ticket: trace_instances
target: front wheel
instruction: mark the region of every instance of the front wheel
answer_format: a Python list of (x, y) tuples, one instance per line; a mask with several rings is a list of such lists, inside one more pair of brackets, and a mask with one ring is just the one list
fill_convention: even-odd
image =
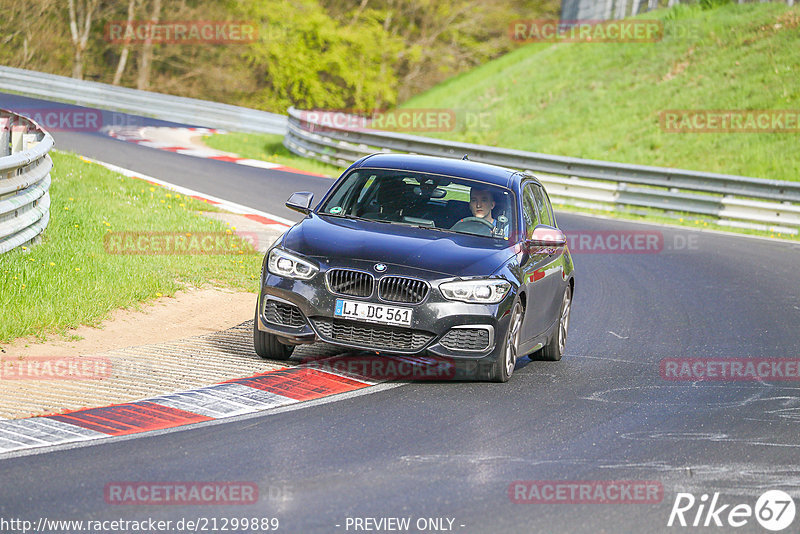
[(496, 364), (492, 380), (496, 382), (507, 382), (514, 371), (518, 355), (519, 341), (524, 314), (524, 310), (520, 302), (516, 301), (513, 307), (507, 333), (505, 338), (503, 352), (501, 357)]
[(560, 310), (560, 314), (555, 332), (548, 344), (540, 351), (538, 359), (549, 361), (558, 361), (562, 358), (565, 348), (569, 325), (570, 313), (571, 309), (572, 293), (570, 286), (568, 285), (565, 290)]
[(258, 329), (258, 306), (257, 304), (254, 321), (254, 330), (253, 334), (255, 351), (262, 359), (285, 360), (289, 359), (295, 347), (293, 346), (281, 344), (277, 336), (268, 333), (262, 332)]

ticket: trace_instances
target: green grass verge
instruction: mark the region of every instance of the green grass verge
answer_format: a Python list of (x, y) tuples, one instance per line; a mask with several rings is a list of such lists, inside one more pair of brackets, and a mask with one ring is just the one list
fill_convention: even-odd
[(204, 143), (211, 148), (237, 154), (243, 157), (274, 163), (291, 167), (304, 171), (336, 178), (345, 169), (335, 166), (298, 156), (291, 152), (282, 144), (283, 136), (274, 134), (233, 133), (209, 135), (203, 138)]
[(52, 333), (62, 334), (82, 324), (96, 325), (117, 308), (131, 308), (163, 296), (170, 296), (186, 285), (201, 287), (209, 285), (256, 292), (262, 256), (248, 246), (238, 248), (235, 254), (171, 254), (167, 255), (113, 254), (106, 252), (105, 239), (117, 232), (176, 232), (196, 235), (200, 232), (226, 233), (232, 229), (224, 223), (201, 215), (210, 205), (144, 182), (114, 173), (97, 164), (89, 163), (72, 154), (52, 152), (51, 220), (40, 243), (32, 247), (18, 248), (0, 256), (0, 342), (8, 342), (19, 336), (35, 335), (41, 339)]
[(454, 131), (424, 134), (462, 141), (574, 157), (708, 171), (783, 180), (800, 180), (800, 133), (667, 133), (660, 128), (659, 115), (663, 110), (800, 109), (800, 6), (789, 8), (783, 3), (752, 3), (740, 5), (728, 4), (707, 10), (683, 5), (638, 16), (644, 19), (662, 19), (665, 25), (665, 39), (655, 43), (533, 43), (445, 82), (402, 104), (406, 108), (443, 108), (455, 110), (458, 117), (480, 117), (480, 127), (466, 127), (467, 120), (460, 120)]

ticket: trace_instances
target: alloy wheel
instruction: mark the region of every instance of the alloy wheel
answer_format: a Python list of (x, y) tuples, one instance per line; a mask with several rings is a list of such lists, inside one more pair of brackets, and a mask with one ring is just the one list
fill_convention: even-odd
[(521, 305), (517, 302), (514, 307), (506, 342), (505, 353), (505, 357), (506, 373), (510, 377), (514, 370), (516, 364), (518, 347), (523, 314)]

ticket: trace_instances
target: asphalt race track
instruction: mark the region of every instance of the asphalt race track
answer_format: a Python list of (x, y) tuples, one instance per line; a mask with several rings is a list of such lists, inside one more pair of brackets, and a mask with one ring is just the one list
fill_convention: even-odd
[[(700, 530), (666, 525), (678, 492), (719, 496), (719, 503), (753, 505), (764, 490), (779, 489), (800, 497), (800, 385), (797, 380), (673, 381), (661, 377), (660, 362), (666, 358), (798, 358), (800, 351), (800, 245), (607, 220), (561, 213), (558, 224), (569, 233), (659, 231), (664, 245), (651, 253), (587, 253), (575, 250), (576, 291), (566, 355), (561, 362), (532, 362), (524, 357), (508, 384), (419, 382), (286, 411), (144, 437), (0, 460), (0, 516), (27, 519), (180, 519), (251, 517), (279, 518), (279, 532), (355, 532), (353, 518), (411, 518), (412, 533), (419, 518), (445, 518), (440, 528), (460, 532), (647, 532)], [(295, 190), (312, 190), (318, 198), (331, 183), (328, 179), (199, 159), (134, 145), (93, 133), (55, 132), (57, 149), (72, 151), (293, 220), (299, 216), (282, 205)], [(155, 505), (111, 505), (103, 498), (106, 484), (122, 481), (248, 481), (259, 485), (258, 504), (233, 506)], [(509, 486), (516, 481), (634, 480), (660, 482), (664, 497), (657, 504), (536, 504), (511, 502)], [(766, 532), (753, 517), (736, 532)], [(19, 97), (0, 97), (0, 108)], [(685, 517), (694, 521), (697, 505)], [(730, 531), (729, 525), (705, 530)]]

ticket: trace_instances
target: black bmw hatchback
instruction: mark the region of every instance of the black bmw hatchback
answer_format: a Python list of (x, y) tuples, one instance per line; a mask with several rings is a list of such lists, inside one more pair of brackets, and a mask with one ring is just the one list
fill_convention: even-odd
[(474, 162), (415, 155), (381, 154), (362, 158), (345, 171), (314, 209), (312, 193), (295, 193), (286, 204), (306, 217), (286, 232), (265, 254), (254, 324), (254, 350), (263, 358), (288, 359), (297, 344), (319, 341), (380, 354), (405, 354), (446, 358), (471, 370), (463, 377), (507, 382), (520, 356), (529, 355), (533, 359), (559, 360), (564, 352), (574, 288), (573, 263), (563, 233), (558, 229), (548, 196), (540, 182), (530, 174)]

